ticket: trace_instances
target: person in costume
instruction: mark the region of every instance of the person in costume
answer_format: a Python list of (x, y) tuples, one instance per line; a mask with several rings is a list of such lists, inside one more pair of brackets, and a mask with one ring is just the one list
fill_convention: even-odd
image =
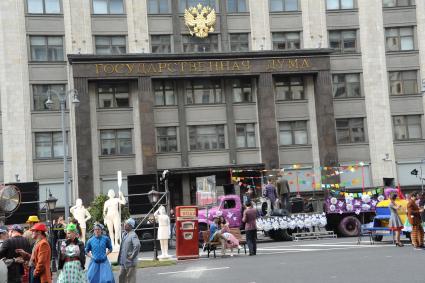
[(21, 255), (24, 260), (29, 260), (29, 267), (30, 265), (29, 274), (29, 283), (52, 283), (51, 271), (50, 268), (51, 250), (50, 245), (46, 237), (47, 228), (44, 223), (37, 223), (31, 228), (32, 234), (32, 238), (36, 241), (32, 251), (32, 255), (26, 252), (22, 249), (17, 249), (16, 252)]
[(422, 249), (424, 244), (424, 233), (422, 225), (421, 215), (420, 214), (423, 210), (423, 208), (419, 208), (416, 203), (416, 202), (418, 195), (416, 192), (411, 195), (411, 200), (408, 202), (407, 207), (407, 216), (409, 221), (412, 226), (411, 238), (412, 244), (415, 249)]
[(403, 245), (400, 240), (400, 232), (403, 228), (403, 225), (400, 218), (398, 214), (398, 210), (402, 209), (401, 205), (396, 205), (397, 194), (392, 194), (390, 199), (391, 201), (389, 205), (389, 207), (391, 214), (389, 222), (389, 228), (393, 231), (395, 232), (396, 240), (396, 246), (400, 247), (404, 246)]
[(59, 260), (59, 269), (62, 270), (58, 278), (58, 283), (82, 283), (87, 282), (87, 278), (84, 270), (86, 257), (85, 256), (84, 244), (77, 236), (77, 228), (75, 224), (71, 223), (66, 226), (67, 240), (62, 242), (60, 249)]
[(111, 266), (108, 260), (107, 256), (112, 250), (112, 244), (110, 238), (102, 234), (104, 228), (102, 224), (96, 223), (94, 227), (94, 234), (87, 242), (85, 250), (87, 255), (91, 258), (87, 273), (88, 281), (91, 283), (115, 283), (115, 282)]

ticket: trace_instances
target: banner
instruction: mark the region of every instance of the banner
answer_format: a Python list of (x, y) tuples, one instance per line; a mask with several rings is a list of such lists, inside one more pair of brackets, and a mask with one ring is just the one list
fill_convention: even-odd
[(211, 175), (213, 176), (197, 177), (196, 180), (196, 189), (197, 187), (196, 196), (196, 202), (198, 206), (212, 206), (216, 205), (217, 201), (216, 179), (215, 175)]

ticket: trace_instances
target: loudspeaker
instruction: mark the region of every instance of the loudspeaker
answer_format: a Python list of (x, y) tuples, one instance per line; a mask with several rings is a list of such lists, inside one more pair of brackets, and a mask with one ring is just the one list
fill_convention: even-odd
[(223, 187), (224, 191), (224, 195), (232, 195), (236, 194), (234, 184), (224, 184)]
[(129, 210), (130, 214), (144, 214), (148, 213), (152, 206), (147, 195), (138, 196), (134, 194), (139, 194), (148, 193), (154, 186), (156, 191), (160, 191), (157, 187), (157, 174), (149, 174), (147, 175), (131, 175), (127, 176), (128, 186), (128, 194)]
[(294, 197), (295, 198), (291, 198), (290, 201), (291, 213), (300, 213), (304, 212), (304, 200), (302, 198), (298, 198)]
[(385, 187), (390, 187), (394, 188), (395, 187), (394, 178), (383, 178), (383, 182)]

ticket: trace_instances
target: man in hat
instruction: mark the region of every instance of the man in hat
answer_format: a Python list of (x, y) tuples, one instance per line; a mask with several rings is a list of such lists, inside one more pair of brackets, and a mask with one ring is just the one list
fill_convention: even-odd
[(21, 249), (29, 253), (31, 250), (30, 244), (27, 239), (22, 236), (23, 232), (23, 228), (20, 225), (16, 224), (11, 226), (10, 230), (11, 236), (9, 239), (5, 240), (0, 248), (0, 258), (4, 258), (8, 259), (10, 264), (8, 267), (8, 282), (21, 282), (21, 278), (24, 273), (24, 269), (23, 264), (16, 261), (16, 258), (20, 256), (16, 251), (17, 249)]
[(32, 247), (34, 245), (35, 241), (32, 236), (31, 228), (37, 223), (41, 222), (40, 221), (37, 215), (31, 215), (33, 216), (29, 216), (27, 221), (26, 222), (28, 225), (28, 229), (24, 232), (23, 236), (27, 239), (28, 239)]
[(137, 260), (140, 248), (140, 242), (136, 234), (133, 230), (135, 226), (135, 219), (129, 218), (125, 223), (124, 228), (125, 230), (122, 236), (121, 244), (119, 253), (118, 258), (120, 266), (119, 283), (136, 283), (137, 271)]
[(276, 186), (277, 184), (277, 191), (280, 203), (281, 208), (289, 210), (290, 208), (289, 198), (290, 196), (290, 190), (288, 182), (284, 177), (284, 169), (283, 169), (279, 171), (279, 176)]

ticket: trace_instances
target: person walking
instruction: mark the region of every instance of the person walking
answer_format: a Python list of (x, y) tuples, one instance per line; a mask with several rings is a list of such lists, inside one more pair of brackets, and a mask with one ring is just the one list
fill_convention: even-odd
[(390, 198), (389, 209), (390, 209), (391, 215), (389, 221), (389, 229), (395, 233), (396, 243), (395, 243), (397, 247), (402, 247), (403, 245), (400, 240), (400, 235), (402, 228), (403, 230), (403, 225), (400, 218), (398, 214), (398, 210), (400, 210), (401, 206), (396, 204), (397, 194), (392, 194)]
[(31, 228), (32, 238), (36, 241), (32, 250), (32, 254), (28, 253), (22, 249), (17, 249), (16, 252), (21, 255), (24, 260), (29, 260), (29, 283), (52, 283), (52, 279), (50, 265), (51, 253), (51, 249), (48, 241), (46, 236), (47, 228), (44, 223), (37, 223)]
[(16, 261), (19, 255), (16, 251), (17, 249), (21, 249), (30, 254), (31, 249), (29, 241), (23, 237), (23, 228), (19, 225), (15, 224), (10, 227), (11, 236), (9, 239), (5, 240), (0, 248), (0, 258), (5, 258), (10, 261), (10, 265), (8, 267), (8, 283), (15, 283), (21, 282), (22, 275), (24, 274), (24, 269), (23, 264)]
[(87, 278), (84, 271), (86, 258), (85, 255), (84, 244), (77, 236), (77, 228), (75, 224), (71, 223), (66, 226), (67, 239), (61, 243), (59, 255), (59, 269), (62, 270), (58, 278), (57, 283), (82, 283), (87, 282)]
[(87, 255), (91, 258), (87, 273), (88, 281), (91, 283), (115, 283), (115, 281), (111, 266), (108, 260), (107, 256), (112, 250), (112, 244), (110, 238), (102, 234), (104, 227), (102, 224), (96, 223), (94, 227), (94, 235), (87, 241), (85, 251)]
[(256, 210), (252, 207), (252, 202), (248, 202), (245, 204), (247, 208), (244, 211), (242, 220), (245, 224), (246, 238), (249, 250), (249, 255), (251, 256), (256, 255), (256, 249), (257, 251), (256, 242), (256, 233), (257, 235), (256, 218), (257, 214)]
[(424, 209), (420, 209), (416, 203), (416, 201), (418, 197), (418, 193), (414, 192), (413, 194), (412, 192), (411, 198), (407, 205), (407, 216), (409, 221), (412, 226), (411, 238), (412, 244), (415, 249), (422, 249), (424, 244), (424, 233), (422, 225), (421, 215), (420, 214), (423, 210)]
[(137, 267), (138, 255), (141, 247), (140, 242), (137, 235), (133, 230), (135, 226), (135, 220), (131, 218), (126, 221), (124, 227), (124, 231), (121, 242), (120, 249), (118, 257), (120, 265), (119, 283), (136, 283), (137, 273)]

